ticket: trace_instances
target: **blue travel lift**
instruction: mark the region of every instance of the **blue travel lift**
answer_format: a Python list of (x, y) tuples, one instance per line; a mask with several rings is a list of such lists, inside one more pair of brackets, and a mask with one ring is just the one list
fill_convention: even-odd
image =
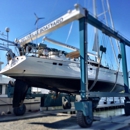
[[(128, 76), (127, 65), (126, 54), (125, 45), (130, 46), (130, 41), (129, 41), (122, 36), (117, 32), (113, 30), (89, 14), (87, 10), (76, 4), (75, 5), (75, 9), (73, 10), (69, 10), (66, 14), (59, 18), (62, 21), (56, 25), (43, 31), (39, 31), (41, 30), (48, 25), (42, 27), (42, 28), (38, 31), (42, 33), (38, 35), (45, 35), (50, 32), (55, 30), (60, 27), (63, 26), (68, 23), (78, 19), (79, 21), (80, 42), (80, 59), (81, 79), (81, 88), (80, 92), (81, 100), (80, 102), (75, 102), (75, 108), (77, 111), (77, 118), (78, 124), (82, 127), (89, 127), (92, 125), (93, 121), (93, 104), (94, 104), (91, 99), (91, 97), (93, 98), (106, 97), (126, 97), (125, 100), (125, 113), (126, 115), (130, 115), (130, 96), (129, 87)], [(89, 92), (88, 89), (88, 71), (86, 71), (88, 67), (87, 62), (86, 64), (87, 59), (86, 55), (87, 53), (87, 49), (88, 45), (87, 40), (87, 23), (88, 23), (102, 31), (103, 33), (120, 41), (121, 51), (121, 55), (118, 56), (121, 57), (122, 57), (122, 65), (123, 69), (124, 85), (125, 93), (105, 92)], [(20, 107), (22, 108), (19, 108), (19, 102), (17, 98), (18, 97), (19, 97), (18, 93), (20, 88), (24, 93), (27, 93), (23, 91), (27, 91), (27, 87), (26, 89), (27, 84), (19, 80), (16, 80), (15, 85), (16, 86), (14, 92), (15, 90), (16, 96), (14, 93), (13, 102), (13, 107), (17, 114), (21, 113), (19, 111), (23, 112), (24, 110), (24, 106)], [(28, 36), (21, 39), (21, 44), (25, 44), (27, 42), (32, 39), (25, 39), (29, 37)], [(23, 98), (19, 98), (19, 100), (24, 99), (24, 96), (26, 95), (21, 95), (21, 96)], [(37, 38), (34, 35), (33, 39)], [(102, 48), (102, 51), (106, 49)], [(32, 35), (34, 33), (33, 31)], [(54, 22), (53, 20), (52, 23)], [(24, 88), (23, 90), (21, 89)], [(17, 109), (18, 107), (18, 111)]]
[[(129, 89), (128, 74), (127, 65), (126, 54), (125, 45), (130, 46), (130, 41), (129, 41), (115, 31), (108, 27), (104, 24), (99, 21), (89, 14), (87, 10), (85, 10), (85, 17), (80, 18), (79, 21), (80, 40), (80, 56), (81, 82), (81, 88), (80, 92), (81, 100), (80, 102), (75, 102), (75, 108), (77, 111), (77, 120), (78, 124), (82, 127), (89, 127), (92, 125), (93, 121), (93, 114), (92, 101), (88, 99), (90, 98), (88, 97), (113, 97), (117, 96), (121, 97), (125, 97), (125, 113), (126, 115), (130, 115), (130, 94)], [(99, 29), (105, 34), (116, 39), (120, 41), (121, 53), (120, 57), (122, 57), (123, 76), (124, 80), (124, 85), (125, 93), (121, 94), (120, 93), (108, 92), (89, 92), (88, 89), (88, 71), (85, 70), (89, 67), (88, 66), (86, 63), (87, 59), (86, 55), (87, 53), (88, 44), (87, 39), (87, 31), (86, 33), (87, 27), (87, 23), (88, 23), (94, 26)]]

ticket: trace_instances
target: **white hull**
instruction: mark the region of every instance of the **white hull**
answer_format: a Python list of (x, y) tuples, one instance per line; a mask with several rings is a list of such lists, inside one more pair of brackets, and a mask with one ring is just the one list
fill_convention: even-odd
[[(29, 79), (34, 77), (37, 78), (47, 78), (48, 80), (55, 79), (70, 79), (79, 80), (80, 78), (80, 63), (76, 61), (64, 60), (58, 59), (41, 58), (33, 57), (19, 56), (9, 62), (9, 63), (0, 73), (17, 79), (17, 78), (21, 79), (22, 77), (26, 79)], [(98, 78), (98, 82), (107, 83), (112, 84), (110, 85), (114, 86), (116, 79), (116, 71), (115, 71), (101, 67), (100, 66)], [(93, 82), (95, 80), (96, 72), (96, 67), (89, 64), (88, 65), (88, 79)], [(119, 73), (117, 81), (116, 85), (123, 86), (123, 78), (122, 73)], [(46, 79), (43, 79), (43, 81), (41, 81), (41, 84), (49, 85), (47, 82), (46, 84)], [(37, 86), (37, 84), (36, 84), (33, 86), (40, 87), (42, 86)], [(102, 88), (98, 90), (102, 92)], [(62, 90), (65, 90), (65, 88), (62, 88)], [(51, 86), (53, 88), (52, 84), (50, 84)], [(54, 86), (54, 87), (58, 87), (59, 86)], [(107, 88), (106, 91), (108, 91)], [(49, 87), (44, 87), (47, 88)]]

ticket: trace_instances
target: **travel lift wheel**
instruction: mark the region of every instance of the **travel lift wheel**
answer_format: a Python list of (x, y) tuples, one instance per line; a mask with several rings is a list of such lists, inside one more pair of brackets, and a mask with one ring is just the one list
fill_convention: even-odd
[(65, 102), (67, 103), (63, 104), (63, 109), (71, 109), (71, 103), (69, 102)]
[(126, 117), (127, 116), (129, 116), (130, 114), (130, 99), (128, 98), (126, 98), (125, 101), (124, 109)]
[(25, 98), (28, 88), (28, 85), (24, 82), (20, 80), (17, 79), (15, 82), (14, 90), (13, 99), (13, 111), (16, 116), (20, 116), (25, 114), (26, 110), (26, 107), (24, 103), (23, 105), (23, 102)]
[(63, 97), (62, 104), (63, 102), (63, 109), (71, 109), (71, 103), (67, 97)]
[(78, 123), (80, 127), (85, 128), (90, 127), (92, 125), (93, 121), (93, 120), (86, 116), (84, 116), (82, 111), (77, 111), (77, 123)]
[(83, 102), (83, 100), (79, 102), (75, 102), (75, 109), (77, 112), (77, 122), (79, 126), (83, 128), (90, 127), (92, 125), (93, 121), (93, 112), (92, 105), (92, 101), (86, 100), (87, 101), (84, 100)]

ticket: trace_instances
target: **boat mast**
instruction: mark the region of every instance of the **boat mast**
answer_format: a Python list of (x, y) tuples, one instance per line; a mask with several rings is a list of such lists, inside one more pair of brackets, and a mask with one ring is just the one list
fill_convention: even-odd
[[(119, 67), (119, 63), (117, 58), (116, 53), (114, 49), (113, 42), (112, 43), (112, 38), (110, 36), (109, 40), (110, 38), (110, 43), (112, 48), (113, 54), (114, 52), (114, 57), (116, 61), (118, 67)], [(112, 28), (114, 29), (114, 25), (111, 15), (109, 3), (107, 3), (108, 8), (107, 6), (108, 10), (108, 11), (110, 18)], [(106, 13), (104, 13), (105, 20), (107, 27), (108, 25), (108, 21), (107, 20)], [(104, 1), (105, 0), (102, 0), (102, 7), (104, 12), (105, 12)], [(115, 40), (118, 48), (119, 54), (120, 52), (120, 50), (119, 45), (117, 41), (118, 40)], [(107, 0), (107, 2), (108, 2), (108, 1)]]
[[(98, 58), (94, 59), (98, 62), (97, 60), (100, 56), (99, 55), (99, 46), (98, 33), (98, 29), (94, 27), (94, 33), (95, 35), (94, 40), (93, 51), (95, 51)], [(96, 5), (96, 0), (93, 0), (93, 9), (94, 17), (97, 18)]]
[[(112, 18), (111, 11), (110, 7), (109, 2), (110, 1), (106, 0), (108, 9), (108, 12), (109, 14), (112, 27), (113, 30), (115, 30), (114, 23)], [(115, 39), (116, 43), (118, 49), (119, 55), (121, 51), (119, 45), (119, 44), (117, 40), (116, 41)]]

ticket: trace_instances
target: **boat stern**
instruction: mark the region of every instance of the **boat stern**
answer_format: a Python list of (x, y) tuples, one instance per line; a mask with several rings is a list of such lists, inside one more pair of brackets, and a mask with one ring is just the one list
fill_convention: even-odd
[(14, 72), (15, 74), (15, 67), (22, 63), (22, 62), (26, 60), (26, 56), (17, 56), (19, 57), (15, 57), (8, 62), (6, 66), (2, 69), (1, 68), (0, 74), (6, 75), (7, 76), (11, 76)]

